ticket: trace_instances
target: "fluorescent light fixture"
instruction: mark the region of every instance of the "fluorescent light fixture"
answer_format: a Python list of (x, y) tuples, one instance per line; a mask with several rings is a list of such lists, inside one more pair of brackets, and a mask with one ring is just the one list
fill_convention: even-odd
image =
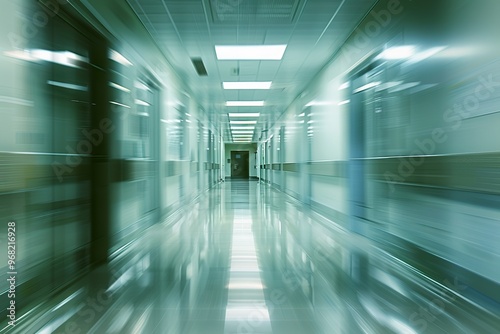
[(410, 45), (406, 46), (401, 46), (391, 47), (387, 49), (386, 49), (378, 56), (381, 58), (388, 60), (393, 60), (404, 59), (409, 58), (415, 54), (415, 47)]
[(265, 288), (260, 280), (259, 281), (252, 282), (254, 281), (246, 282), (230, 282), (227, 287), (229, 289), (234, 289), (253, 290), (255, 289), (262, 290)]
[(223, 82), (223, 88), (228, 90), (231, 89), (270, 89), (272, 83), (273, 82), (270, 81), (266, 82)]
[(86, 86), (77, 85), (63, 82), (49, 80), (48, 79), (47, 84), (58, 87), (74, 90), (84, 91), (88, 91), (88, 87)]
[(130, 106), (117, 102), (113, 101), (109, 101), (111, 104), (126, 108), (130, 108)]
[(113, 82), (109, 82), (109, 86), (115, 88), (124, 92), (129, 93), (130, 91), (131, 90), (127, 88), (117, 84)]
[(16, 58), (22, 60), (37, 62), (40, 61), (45, 61), (76, 68), (81, 68), (79, 63), (88, 63), (88, 58), (79, 55), (69, 51), (54, 51), (39, 49), (31, 49), (33, 50), (13, 51), (5, 51), (4, 54), (10, 57)]
[(229, 129), (234, 130), (243, 130), (254, 131), (255, 127), (253, 126), (233, 126)]
[(148, 86), (143, 83), (139, 81), (135, 81), (134, 86), (138, 89), (147, 91), (151, 91), (151, 90)]
[(110, 59), (125, 66), (129, 66), (133, 65), (128, 59), (118, 52), (114, 50), (110, 49), (108, 53), (109, 60)]
[(344, 100), (338, 103), (339, 106), (350, 103), (350, 100), (348, 99), (346, 100)]
[(281, 60), (286, 49), (287, 45), (246, 45), (244, 46), (215, 46), (216, 55), (218, 60)]
[(381, 84), (380, 80), (375, 82), (371, 82), (360, 87), (354, 90), (353, 93), (357, 93), (368, 89), (371, 88), (375, 87)]
[(226, 101), (226, 106), (262, 106), (264, 105), (264, 101)]
[(4, 51), (4, 55), (14, 58), (22, 60), (36, 62), (41, 61), (45, 61), (76, 68), (80, 68), (79, 64), (82, 62), (88, 62), (88, 58), (79, 55), (69, 51), (54, 51), (39, 49), (28, 50)]
[(255, 124), (258, 122), (256, 121), (235, 121), (231, 120), (230, 123), (233, 124)]
[(252, 134), (255, 132), (252, 130), (232, 130), (234, 131), (230, 131), (234, 134)]
[(229, 117), (259, 117), (260, 115), (260, 113), (228, 113)]
[(149, 106), (151, 105), (147, 102), (139, 99), (135, 99), (135, 104), (145, 106)]

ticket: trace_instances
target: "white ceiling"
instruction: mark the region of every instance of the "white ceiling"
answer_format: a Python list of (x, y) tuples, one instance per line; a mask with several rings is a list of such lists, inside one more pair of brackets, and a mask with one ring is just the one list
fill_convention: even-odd
[[(187, 83), (204, 109), (216, 116), (222, 115), (224, 140), (231, 141), (227, 112), (261, 112), (257, 125), (254, 140), (259, 138), (260, 131), (269, 127), (298, 95), (305, 89), (312, 79), (316, 76), (346, 39), (377, 0), (176, 0), (127, 0), (159, 46), (164, 52), (172, 66)], [(253, 45), (256, 44), (288, 44), (283, 60), (245, 61), (217, 60), (214, 45)], [(273, 81), (272, 88), (268, 90), (222, 90), (222, 81)], [(265, 107), (227, 107), (223, 104), (229, 100), (265, 100)], [(199, 77), (190, 58), (202, 58), (209, 76)]]

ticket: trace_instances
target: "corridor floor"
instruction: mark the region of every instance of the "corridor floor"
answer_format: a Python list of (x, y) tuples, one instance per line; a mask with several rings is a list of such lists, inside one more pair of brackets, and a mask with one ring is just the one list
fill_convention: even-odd
[(429, 318), (420, 317), (418, 311), (430, 303), (412, 293), (424, 286), (419, 277), (398, 260), (367, 242), (365, 238), (350, 234), (342, 224), (329, 220), (305, 207), (293, 198), (256, 181), (242, 180), (229, 180), (213, 188), (163, 223), (152, 226), (140, 236), (112, 254), (109, 263), (94, 270), (63, 293), (50, 297), (46, 303), (35, 307), (25, 315), (22, 333), (117, 333), (228, 334), (251, 333), (293, 334), (338, 333), (418, 333), (462, 332), (453, 317), (454, 307), (449, 306), (446, 311)]

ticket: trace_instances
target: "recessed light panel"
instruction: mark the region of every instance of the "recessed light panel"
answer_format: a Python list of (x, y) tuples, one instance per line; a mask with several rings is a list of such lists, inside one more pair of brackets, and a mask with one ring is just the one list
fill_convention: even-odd
[(268, 82), (223, 82), (223, 88), (227, 90), (232, 89), (270, 89), (272, 82), (270, 81)]
[(260, 113), (228, 113), (229, 117), (259, 117), (260, 115)]
[(250, 131), (250, 130), (252, 131), (256, 128), (252, 125), (247, 125), (249, 126), (231, 126), (231, 130), (246, 130)]
[(231, 120), (230, 123), (233, 124), (255, 124), (258, 122), (256, 121), (239, 121)]
[(264, 101), (226, 101), (226, 106), (237, 106), (241, 107), (246, 106), (262, 106), (264, 105)]
[(286, 49), (287, 45), (246, 45), (244, 46), (215, 46), (216, 54), (218, 60), (281, 60)]

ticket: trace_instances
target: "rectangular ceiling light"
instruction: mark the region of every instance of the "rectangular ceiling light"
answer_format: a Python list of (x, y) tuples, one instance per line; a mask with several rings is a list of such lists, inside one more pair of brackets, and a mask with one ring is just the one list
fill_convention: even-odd
[(252, 130), (232, 130), (231, 132), (234, 134), (252, 134), (255, 132)]
[(255, 127), (253, 126), (233, 126), (229, 129), (234, 130), (239, 130), (254, 131)]
[(264, 101), (226, 101), (226, 106), (236, 106), (240, 107), (247, 106), (262, 106), (264, 105)]
[(266, 82), (223, 82), (223, 88), (227, 90), (232, 89), (270, 89), (272, 83), (273, 82), (270, 81)]
[(260, 115), (260, 113), (228, 113), (229, 117), (259, 117)]
[(286, 49), (287, 45), (256, 45), (234, 46), (217, 46), (216, 44), (215, 49), (218, 60), (281, 60)]
[(238, 121), (230, 120), (230, 123), (233, 124), (255, 124), (258, 122), (256, 121)]

